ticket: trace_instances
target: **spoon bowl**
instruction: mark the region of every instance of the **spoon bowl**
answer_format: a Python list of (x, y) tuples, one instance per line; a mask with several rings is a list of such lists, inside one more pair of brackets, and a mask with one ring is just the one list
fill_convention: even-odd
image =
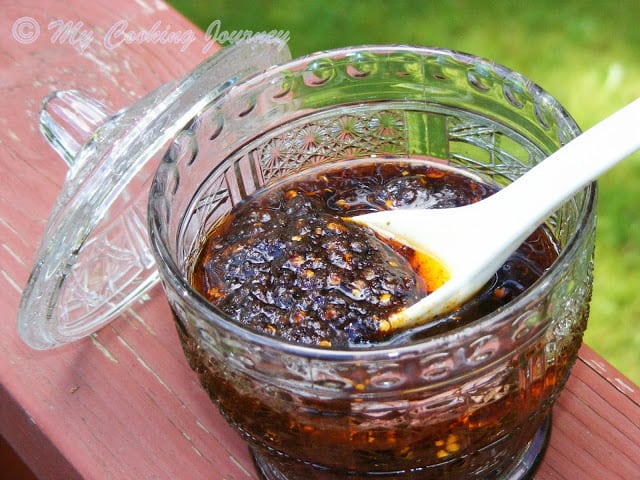
[(454, 310), (477, 292), (509, 257), (544, 220), (564, 202), (607, 170), (640, 148), (640, 100), (639, 98), (569, 142), (514, 182), (484, 200), (462, 207), (442, 209), (401, 209), (384, 211), (352, 217), (352, 220), (369, 227), (382, 236), (407, 245), (430, 256), (448, 272), (450, 278), (431, 293), (406, 309), (391, 315), (381, 327), (384, 331), (405, 329), (423, 323)]

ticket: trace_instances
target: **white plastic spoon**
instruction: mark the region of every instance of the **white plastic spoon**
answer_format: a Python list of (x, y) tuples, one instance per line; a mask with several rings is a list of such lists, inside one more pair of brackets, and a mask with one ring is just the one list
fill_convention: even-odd
[(450, 277), (444, 284), (412, 306), (391, 316), (383, 330), (406, 329), (453, 310), (479, 290), (509, 257), (543, 221), (566, 200), (614, 165), (640, 148), (640, 99), (637, 99), (565, 145), (511, 184), (482, 201), (462, 207), (442, 209), (403, 209), (384, 211), (352, 217), (355, 221), (370, 227), (384, 237), (392, 238), (432, 257), (448, 271)]

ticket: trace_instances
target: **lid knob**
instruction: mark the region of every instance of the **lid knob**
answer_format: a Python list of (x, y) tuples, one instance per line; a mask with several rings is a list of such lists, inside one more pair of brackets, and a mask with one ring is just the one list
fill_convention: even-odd
[(68, 90), (66, 91), (56, 91), (43, 98), (40, 109), (40, 129), (50, 146), (58, 153), (68, 166), (73, 167), (73, 161), (80, 150), (94, 133), (114, 115), (101, 103), (77, 90)]

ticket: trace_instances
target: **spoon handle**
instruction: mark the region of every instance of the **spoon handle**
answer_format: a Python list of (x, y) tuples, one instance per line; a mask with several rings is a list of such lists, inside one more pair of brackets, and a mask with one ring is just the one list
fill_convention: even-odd
[(503, 218), (526, 220), (533, 225), (537, 225), (574, 193), (581, 189), (616, 164), (640, 148), (640, 98), (639, 98), (584, 132), (536, 166), (525, 175), (487, 199), (498, 203), (510, 212), (502, 211)]

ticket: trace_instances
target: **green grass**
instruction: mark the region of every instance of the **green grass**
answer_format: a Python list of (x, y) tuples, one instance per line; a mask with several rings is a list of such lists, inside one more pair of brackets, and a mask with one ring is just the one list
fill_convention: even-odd
[[(640, 95), (640, 3), (635, 0), (564, 2), (549, 0), (529, 2), (504, 0), (491, 2), (467, 1), (329, 1), (314, 2), (251, 0), (233, 0), (213, 2), (201, 0), (169, 0), (174, 6), (204, 31), (212, 21), (220, 20), (220, 30), (289, 31), (289, 46), (294, 57), (315, 51), (343, 46), (380, 43), (402, 43), (444, 47), (485, 57), (522, 73), (554, 95), (572, 114), (582, 128), (587, 128)], [(594, 294), (586, 342), (636, 383), (640, 384), (640, 263), (640, 213), (636, 207), (640, 198), (640, 155), (634, 155), (605, 175), (600, 182)]]

